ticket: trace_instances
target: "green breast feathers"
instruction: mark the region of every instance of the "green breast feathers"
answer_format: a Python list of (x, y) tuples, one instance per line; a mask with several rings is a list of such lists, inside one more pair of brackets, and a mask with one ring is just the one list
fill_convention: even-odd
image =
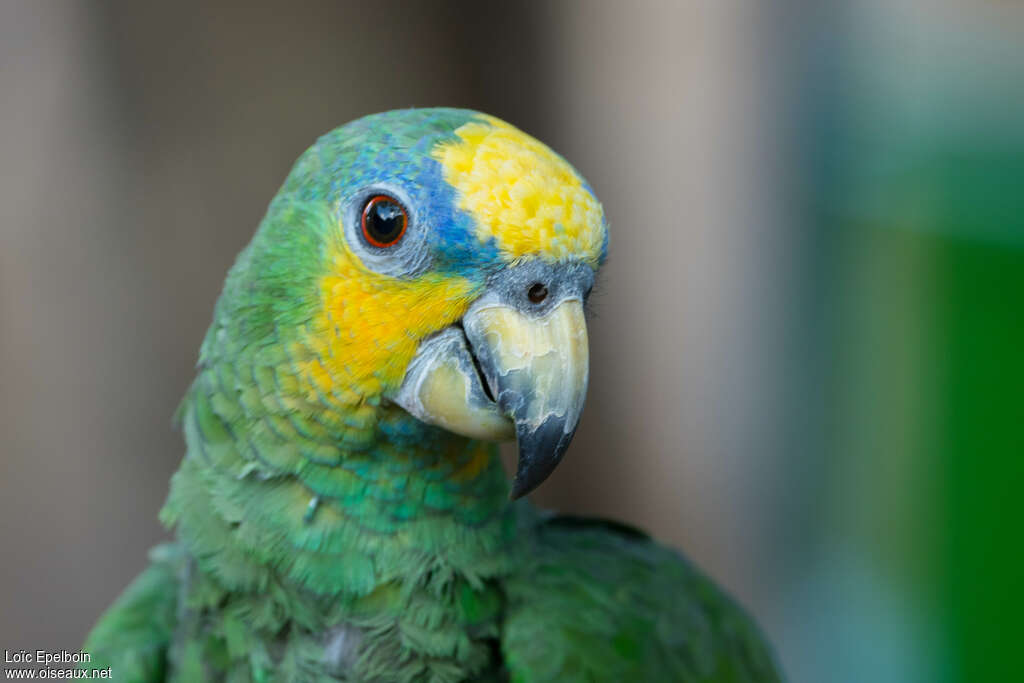
[[(608, 248), (604, 212), (586, 181), (551, 149), (498, 119), (462, 109), (419, 109), (371, 115), (326, 134), (301, 156), (228, 276), (200, 353), (197, 375), (178, 412), (187, 448), (161, 516), (178, 540), (153, 550), (149, 566), (102, 617), (85, 643), (94, 666), (109, 666), (118, 681), (713, 681), (780, 681), (769, 649), (745, 613), (684, 559), (634, 530), (608, 522), (544, 515), (520, 499), (544, 481), (566, 452), (584, 407), (589, 365), (584, 305)], [(502, 469), (495, 443), (515, 439), (519, 464), (510, 482)]]

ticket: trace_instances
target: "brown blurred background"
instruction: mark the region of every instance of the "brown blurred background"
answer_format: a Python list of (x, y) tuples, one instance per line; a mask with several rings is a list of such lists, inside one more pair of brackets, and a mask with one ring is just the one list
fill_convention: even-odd
[[(891, 5), (866, 0), (833, 10), (808, 2), (433, 2), (163, 3), (6, 0), (0, 11), (0, 648), (77, 648), (94, 619), (145, 563), (145, 550), (166, 536), (155, 518), (183, 449), (170, 418), (187, 385), (222, 279), (296, 157), (321, 133), (363, 114), (399, 107), (441, 105), (477, 108), (508, 120), (560, 151), (591, 181), (613, 226), (610, 256), (595, 295), (590, 396), (579, 434), (565, 462), (534, 499), (549, 507), (625, 518), (681, 548), (756, 614), (794, 681), (935, 681), (953, 670), (932, 655), (949, 636), (933, 586), (942, 582), (941, 514), (932, 490), (946, 480), (935, 473), (940, 347), (932, 343), (936, 261), (910, 237), (843, 227), (851, 200), (929, 225), (927, 196), (946, 185), (895, 191), (896, 204), (835, 189), (890, 187), (894, 131), (916, 131), (949, 110), (943, 78), (974, 83), (972, 70), (953, 78), (941, 68), (946, 51), (979, 52), (980, 64), (1020, 65), (1018, 14), (1009, 8), (903, 0)], [(997, 230), (995, 241), (1018, 255), (1021, 242)], [(1007, 112), (996, 123), (1016, 134), (1021, 128)], [(973, 41), (959, 30), (969, 20)]]

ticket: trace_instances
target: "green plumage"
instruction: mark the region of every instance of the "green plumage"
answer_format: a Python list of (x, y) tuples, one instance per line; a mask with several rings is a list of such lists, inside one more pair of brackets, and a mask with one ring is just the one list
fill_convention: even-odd
[(308, 362), (321, 359), (312, 329), (320, 304), (318, 289), (340, 221), (334, 206), (364, 182), (421, 183), (435, 215), (449, 216), (432, 247), (437, 262), (469, 281), (482, 281), (494, 264), (471, 271), (452, 256), (468, 247), (450, 189), (444, 186), (429, 149), (475, 115), (460, 110), (414, 110), (365, 118), (326, 136), (300, 159), (250, 245), (232, 268), (201, 351), (197, 376), (178, 413), (188, 448), (161, 516), (180, 540), (154, 550), (151, 564), (102, 617), (84, 644), (96, 667), (110, 666), (118, 681), (524, 681), (777, 681), (772, 656), (747, 616), (682, 558), (632, 530), (607, 523), (541, 515), (524, 502), (508, 503), (508, 483), (495, 449), (423, 423), (379, 395), (342, 387), (313, 394), (302, 389)]

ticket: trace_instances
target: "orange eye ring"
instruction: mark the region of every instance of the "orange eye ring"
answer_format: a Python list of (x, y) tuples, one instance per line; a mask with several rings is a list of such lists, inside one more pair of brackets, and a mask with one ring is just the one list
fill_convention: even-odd
[(361, 224), (362, 234), (369, 244), (375, 247), (384, 248), (390, 247), (398, 243), (403, 237), (408, 225), (408, 215), (404, 206), (396, 198), (382, 194), (371, 197), (367, 202), (361, 214)]

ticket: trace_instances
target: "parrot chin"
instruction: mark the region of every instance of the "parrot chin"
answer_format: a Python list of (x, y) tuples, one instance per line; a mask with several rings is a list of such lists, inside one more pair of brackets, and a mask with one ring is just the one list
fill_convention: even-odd
[(512, 499), (525, 495), (542, 483), (559, 463), (573, 437), (583, 409), (588, 381), (588, 341), (582, 301), (594, 278), (591, 270), (583, 265), (555, 266), (533, 262), (506, 269), (470, 307), (460, 322), (423, 339), (406, 372), (403, 383), (390, 399), (421, 421), (470, 438), (494, 441), (517, 440), (519, 457), (511, 492)]

